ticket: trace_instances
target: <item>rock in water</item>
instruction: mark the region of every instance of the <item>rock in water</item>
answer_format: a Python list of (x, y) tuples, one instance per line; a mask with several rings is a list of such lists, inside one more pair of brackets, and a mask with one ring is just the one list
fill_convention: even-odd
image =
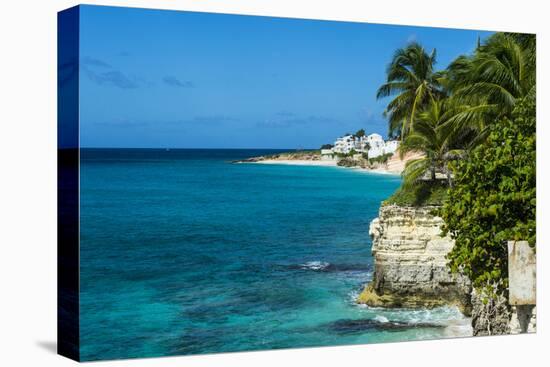
[(415, 207), (381, 206), (378, 217), (371, 222), (369, 232), (373, 240), (372, 251), (375, 261), (375, 269), (373, 281), (367, 285), (356, 301), (374, 307), (402, 307), (409, 308), (426, 307), (430, 308), (449, 304), (459, 306), (464, 314), (470, 314), (471, 309), (470, 298), (471, 286), (467, 277), (449, 273), (446, 256), (455, 244), (451, 237), (440, 237), (443, 220), (432, 213), (437, 207)]
[(329, 329), (333, 332), (340, 334), (361, 334), (373, 329), (380, 331), (399, 331), (417, 328), (444, 328), (444, 325), (432, 323), (421, 323), (384, 320), (386, 321), (380, 321), (376, 319), (341, 319), (343, 320), (338, 320), (329, 324)]

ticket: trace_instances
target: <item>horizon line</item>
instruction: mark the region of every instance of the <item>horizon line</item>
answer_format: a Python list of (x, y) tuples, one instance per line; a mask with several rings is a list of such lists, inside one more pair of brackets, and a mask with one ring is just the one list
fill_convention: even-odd
[(185, 147), (77, 147), (58, 147), (58, 150), (71, 149), (142, 149), (179, 150), (321, 150), (321, 148), (311, 148), (307, 147), (291, 148), (278, 148), (266, 147), (244, 148), (233, 148), (235, 147), (228, 148), (222, 147), (218, 148), (196, 147), (189, 148)]

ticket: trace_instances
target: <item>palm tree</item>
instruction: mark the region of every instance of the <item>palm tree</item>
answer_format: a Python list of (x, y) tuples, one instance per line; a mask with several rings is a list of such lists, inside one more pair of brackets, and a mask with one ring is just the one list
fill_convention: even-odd
[(445, 174), (448, 184), (452, 187), (452, 176), (448, 166), (449, 161), (463, 156), (468, 147), (468, 143), (472, 140), (474, 131), (466, 128), (462, 131), (458, 132), (448, 128), (448, 121), (463, 111), (463, 107), (454, 105), (452, 99), (434, 99), (417, 115), (414, 127), (405, 138), (400, 147), (401, 154), (411, 151), (424, 152), (424, 157), (408, 161), (403, 174), (405, 186), (410, 186), (422, 179), (429, 173), (430, 180), (435, 182), (437, 172)]
[(434, 72), (435, 50), (429, 55), (419, 44), (413, 43), (405, 48), (397, 50), (387, 71), (387, 82), (378, 89), (377, 98), (395, 96), (384, 111), (389, 120), (390, 136), (400, 135), (402, 142), (400, 149), (401, 154), (411, 151), (425, 152), (425, 157), (408, 162), (404, 172), (404, 185), (409, 185), (428, 175), (431, 180), (435, 180), (437, 171), (446, 174), (449, 185), (452, 185), (452, 176), (448, 169), (448, 161), (462, 156), (485, 140), (491, 124), (511, 114), (518, 100), (535, 98), (536, 84), (536, 39), (532, 34), (495, 33), (484, 42), (478, 41), (477, 48), (471, 56), (460, 56), (443, 72)]
[(459, 130), (466, 125), (476, 128), (481, 132), (491, 123), (504, 116), (510, 116), (518, 99), (526, 98), (534, 98), (536, 86), (535, 36), (526, 34), (495, 33), (484, 43), (480, 43), (472, 56), (460, 56), (449, 66), (447, 74), (449, 90), (456, 102), (470, 108), (469, 112), (456, 117), (452, 122), (455, 130)]
[(435, 48), (429, 55), (420, 44), (414, 42), (405, 47), (396, 51), (387, 70), (387, 81), (377, 90), (377, 99), (395, 95), (393, 100), (389, 103), (384, 113), (389, 119), (389, 132), (391, 136), (400, 135), (403, 140), (413, 126), (416, 111), (425, 106), (429, 101), (439, 97), (442, 93), (440, 83), (441, 73), (434, 72), (434, 65), (436, 61), (436, 53)]

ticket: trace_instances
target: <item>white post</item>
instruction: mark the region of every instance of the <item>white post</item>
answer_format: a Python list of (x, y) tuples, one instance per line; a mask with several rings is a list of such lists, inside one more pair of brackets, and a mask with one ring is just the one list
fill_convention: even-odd
[(536, 304), (536, 256), (533, 248), (529, 246), (528, 241), (508, 241), (508, 267), (509, 289), (509, 304), (516, 307), (517, 316), (522, 334), (527, 332), (532, 315), (532, 311)]

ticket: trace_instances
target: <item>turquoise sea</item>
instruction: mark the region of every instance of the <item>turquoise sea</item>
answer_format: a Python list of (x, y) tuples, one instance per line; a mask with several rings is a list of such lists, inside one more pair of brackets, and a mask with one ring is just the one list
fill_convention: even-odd
[(368, 232), (369, 222), (376, 217), (380, 203), (401, 184), (398, 176), (368, 173), (346, 168), (230, 163), (234, 160), (275, 152), (264, 150), (83, 149), (81, 153), (80, 189), (81, 198), (80, 299), (81, 358), (85, 360), (162, 356), (413, 340), (454, 336), (467, 322), (455, 308), (429, 310), (385, 310), (356, 305), (353, 299), (372, 275), (373, 265)]

